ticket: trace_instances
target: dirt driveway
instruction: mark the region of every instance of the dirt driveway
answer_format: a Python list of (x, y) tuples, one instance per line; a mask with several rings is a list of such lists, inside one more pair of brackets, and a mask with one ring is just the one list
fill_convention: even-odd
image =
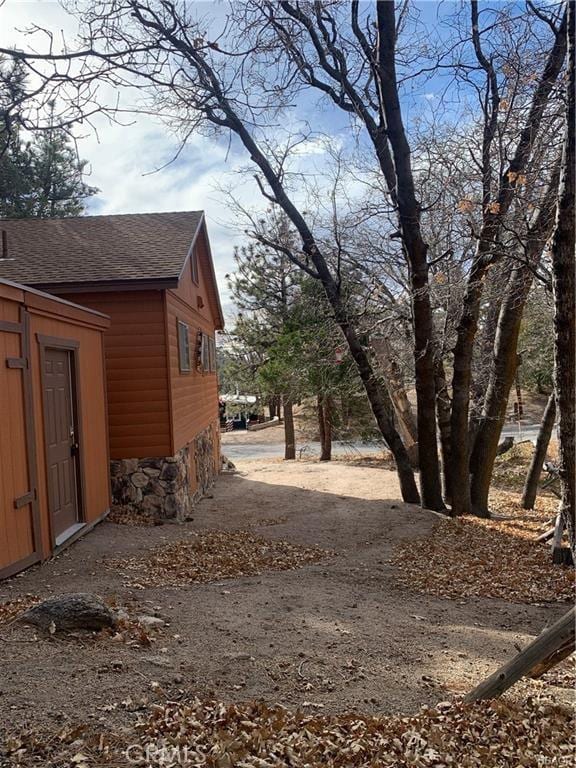
[[(222, 700), (263, 699), (313, 711), (411, 712), (463, 690), (513, 653), (515, 643), (523, 643), (563, 613), (563, 606), (530, 606), (483, 599), (451, 601), (411, 593), (397, 583), (389, 557), (396, 542), (427, 533), (436, 520), (434, 515), (396, 501), (399, 495), (395, 474), (385, 470), (344, 464), (245, 462), (236, 474), (223, 474), (210, 498), (199, 504), (194, 522), (140, 529), (104, 523), (56, 559), (0, 585), (0, 602), (27, 594), (41, 597), (64, 592), (93, 591), (126, 607), (133, 613), (155, 614), (168, 622), (149, 648), (135, 648), (109, 639), (36, 637), (33, 629), (16, 624), (0, 628), (0, 725), (29, 721), (54, 726), (65, 717), (107, 721), (123, 717), (122, 710), (154, 696), (154, 691), (212, 693)], [(190, 539), (192, 534), (204, 529), (244, 530), (267, 539), (282, 539), (301, 546), (317, 545), (335, 552), (328, 559), (298, 569), (180, 587), (133, 587), (137, 575), (110, 566), (110, 559), (144, 554), (165, 543)]]

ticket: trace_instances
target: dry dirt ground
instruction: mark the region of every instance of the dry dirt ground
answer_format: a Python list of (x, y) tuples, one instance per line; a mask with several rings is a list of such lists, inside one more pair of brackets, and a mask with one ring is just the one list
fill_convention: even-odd
[[(396, 474), (380, 468), (333, 463), (257, 461), (239, 465), (237, 474), (222, 474), (211, 496), (200, 503), (192, 523), (145, 528), (103, 524), (55, 559), (0, 585), (0, 603), (28, 595), (38, 597), (88, 590), (127, 608), (129, 614), (154, 614), (166, 620), (166, 626), (153, 635), (150, 647), (139, 647), (105, 637), (48, 637), (18, 623), (0, 626), (0, 727), (11, 730), (29, 722), (56, 729), (65, 721), (126, 722), (130, 710), (157, 696), (210, 695), (227, 702), (261, 699), (312, 712), (411, 713), (468, 689), (566, 611), (566, 604), (527, 605), (482, 598), (449, 600), (416, 593), (400, 583), (391, 559), (395, 545), (430, 532), (438, 517), (400, 502)], [(150, 555), (160, 545), (189, 540), (200, 531), (214, 530), (247, 531), (262, 538), (333, 551), (319, 562), (295, 569), (176, 587), (138, 587), (138, 579), (147, 573), (121, 566), (127, 557)], [(566, 699), (566, 689), (557, 688), (559, 700)]]

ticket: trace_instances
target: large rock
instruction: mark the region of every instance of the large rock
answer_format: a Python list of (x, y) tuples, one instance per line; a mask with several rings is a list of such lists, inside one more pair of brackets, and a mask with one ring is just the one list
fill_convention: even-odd
[(141, 504), (141, 509), (143, 513), (152, 517), (153, 519), (157, 514), (159, 517), (163, 506), (163, 502), (162, 497), (151, 494), (144, 497)]
[(138, 488), (143, 488), (148, 484), (150, 479), (148, 475), (143, 472), (136, 472), (131, 475), (131, 480), (132, 484)]
[(179, 473), (179, 469), (177, 464), (173, 463), (166, 463), (161, 471), (160, 478), (161, 480), (166, 481), (174, 480), (178, 477)]
[(26, 611), (20, 618), (22, 622), (36, 626), (51, 632), (58, 631), (67, 631), (80, 629), (91, 630), (99, 630), (115, 626), (116, 618), (112, 610), (96, 595), (87, 593), (75, 593), (62, 595), (48, 599)]

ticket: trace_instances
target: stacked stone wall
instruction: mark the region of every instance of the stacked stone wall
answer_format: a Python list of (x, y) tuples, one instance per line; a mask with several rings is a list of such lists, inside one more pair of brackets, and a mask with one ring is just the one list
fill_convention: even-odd
[(183, 522), (190, 518), (195, 504), (203, 497), (216, 480), (218, 468), (215, 458), (218, 438), (215, 425), (211, 425), (200, 433), (192, 443), (179, 450), (176, 455), (169, 457), (111, 460), (111, 473), (112, 507), (110, 519), (115, 522), (153, 524), (169, 520)]
[(201, 498), (213, 485), (216, 479), (218, 472), (218, 465), (216, 457), (216, 441), (218, 440), (217, 425), (211, 425), (197, 436), (194, 442), (194, 461), (196, 472), (196, 495)]

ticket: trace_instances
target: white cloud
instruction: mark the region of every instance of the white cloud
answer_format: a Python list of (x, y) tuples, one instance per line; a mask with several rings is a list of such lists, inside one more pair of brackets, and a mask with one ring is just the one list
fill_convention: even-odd
[[(125, 117), (127, 125), (119, 125), (99, 116), (93, 121), (96, 131), (83, 126), (75, 130), (79, 155), (89, 163), (87, 182), (101, 191), (89, 201), (89, 211), (101, 214), (205, 209), (210, 234), (217, 275), (222, 293), (226, 293), (225, 274), (231, 270), (233, 246), (241, 238), (233, 230), (233, 225), (222, 195), (216, 189), (223, 176), (234, 169), (226, 160), (226, 149), (217, 141), (196, 135), (191, 137), (185, 150), (178, 159), (157, 172), (177, 154), (180, 144), (159, 121), (150, 116)], [(24, 31), (33, 24), (51, 29), (56, 39), (73, 38), (78, 24), (57, 2), (33, 2), (8, 2), (0, 8), (0, 40), (5, 46), (30, 47), (33, 41)], [(40, 49), (44, 40), (41, 36), (33, 46)]]
[[(238, 175), (238, 171), (249, 164), (247, 156), (233, 141), (231, 149), (225, 141), (193, 134), (181, 155), (173, 162), (155, 173), (151, 172), (166, 165), (177, 153), (179, 146), (177, 138), (154, 115), (125, 115), (126, 125), (111, 122), (102, 116), (94, 118), (95, 132), (84, 125), (75, 130), (79, 155), (89, 163), (88, 183), (99, 188), (100, 193), (89, 202), (89, 210), (100, 214), (204, 209), (206, 213), (218, 281), (224, 301), (228, 299), (224, 275), (233, 269), (233, 248), (245, 238), (227, 203), (225, 187), (232, 187), (236, 199), (248, 210), (264, 210), (268, 204), (260, 195), (250, 173)], [(33, 41), (22, 31), (34, 24), (51, 29), (56, 47), (61, 40), (73, 40), (78, 28), (78, 22), (57, 3), (34, 0), (24, 3), (11, 0), (0, 7), (0, 42), (28, 49)], [(306, 138), (290, 152), (295, 173), (307, 171), (320, 192), (329, 182), (323, 175), (331, 153), (343, 149), (344, 139), (338, 135), (331, 138), (309, 133), (310, 129), (305, 119), (307, 107), (288, 112), (284, 125), (278, 131), (279, 144), (300, 135)], [(102, 86), (102, 101), (115, 95), (110, 86)], [(299, 187), (295, 193), (296, 201), (301, 203), (307, 195)], [(33, 45), (38, 50), (45, 49), (45, 41), (41, 38)], [(122, 95), (125, 108), (134, 94), (129, 92)]]

